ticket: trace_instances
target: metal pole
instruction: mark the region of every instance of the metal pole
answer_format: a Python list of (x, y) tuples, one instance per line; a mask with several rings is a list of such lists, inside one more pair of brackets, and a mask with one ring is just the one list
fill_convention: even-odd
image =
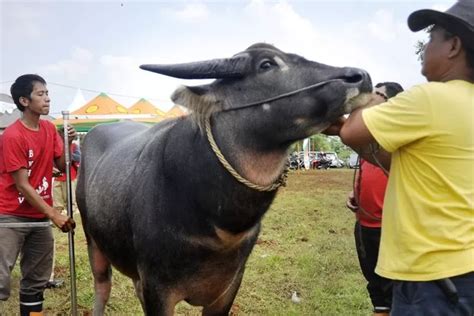
[[(73, 219), (72, 200), (71, 175), (70, 173), (71, 163), (69, 148), (68, 135), (68, 129), (69, 111), (62, 111), (63, 118), (64, 138), (64, 150), (66, 166), (66, 182), (67, 204), (67, 215)], [(74, 230), (68, 231), (69, 249), (70, 273), (71, 301), (71, 311), (73, 316), (77, 316), (77, 304), (76, 281), (75, 262), (74, 239)]]

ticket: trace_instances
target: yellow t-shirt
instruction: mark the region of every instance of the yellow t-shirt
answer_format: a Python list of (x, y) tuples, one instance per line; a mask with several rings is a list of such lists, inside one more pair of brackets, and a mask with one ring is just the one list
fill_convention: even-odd
[(362, 117), (367, 127), (379, 144), (386, 150), (392, 153), (391, 169), (385, 197), (380, 249), (376, 273), (391, 279), (413, 281), (428, 281), (463, 274), (474, 270), (474, 84), (464, 81), (456, 80), (445, 83), (433, 82), (416, 86), (400, 94), (381, 105), (363, 110)]

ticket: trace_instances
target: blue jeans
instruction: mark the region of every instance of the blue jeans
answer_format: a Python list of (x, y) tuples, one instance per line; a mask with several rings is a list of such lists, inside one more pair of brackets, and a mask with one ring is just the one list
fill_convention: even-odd
[(435, 281), (418, 282), (414, 281), (394, 281), (393, 290), (393, 296), (391, 316), (463, 316), (470, 316), (474, 315), (474, 271), (460, 276), (451, 277), (450, 279), (454, 284), (457, 290), (459, 299), (457, 303), (453, 303), (448, 297), (439, 284)]

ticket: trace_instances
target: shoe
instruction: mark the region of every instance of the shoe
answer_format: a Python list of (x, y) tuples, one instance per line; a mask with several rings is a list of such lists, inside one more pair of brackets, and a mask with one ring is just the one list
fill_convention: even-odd
[(46, 285), (44, 287), (49, 289), (62, 287), (64, 283), (64, 280), (60, 279), (56, 279), (48, 281)]

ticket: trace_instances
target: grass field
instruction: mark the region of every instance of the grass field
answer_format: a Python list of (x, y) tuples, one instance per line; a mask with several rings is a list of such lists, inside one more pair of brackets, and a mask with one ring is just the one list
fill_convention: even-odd
[[(347, 169), (328, 170), (294, 171), (290, 173), (287, 187), (280, 190), (275, 201), (262, 222), (262, 231), (258, 242), (248, 262), (244, 278), (232, 310), (233, 315), (369, 315), (371, 310), (370, 304), (365, 288), (365, 283), (359, 269), (353, 239), (354, 215), (344, 207), (347, 192), (352, 188), (352, 171)], [(75, 236), (77, 287), (79, 312), (82, 316), (90, 314), (93, 304), (93, 285), (82, 228), (78, 227)], [(108, 315), (139, 315), (143, 314), (130, 280), (114, 270), (112, 293), (106, 311)], [(61, 288), (45, 291), (45, 310), (47, 315), (69, 314), (70, 308), (69, 283)], [(69, 276), (68, 245), (67, 235), (56, 231), (57, 242), (56, 277), (68, 280)], [(12, 296), (6, 304), (6, 315), (18, 315), (18, 282), (19, 272), (17, 266), (14, 271)], [(200, 315), (200, 309), (181, 302), (176, 309), (176, 315)], [(294, 291), (301, 299), (299, 304), (292, 302), (291, 297)]]

